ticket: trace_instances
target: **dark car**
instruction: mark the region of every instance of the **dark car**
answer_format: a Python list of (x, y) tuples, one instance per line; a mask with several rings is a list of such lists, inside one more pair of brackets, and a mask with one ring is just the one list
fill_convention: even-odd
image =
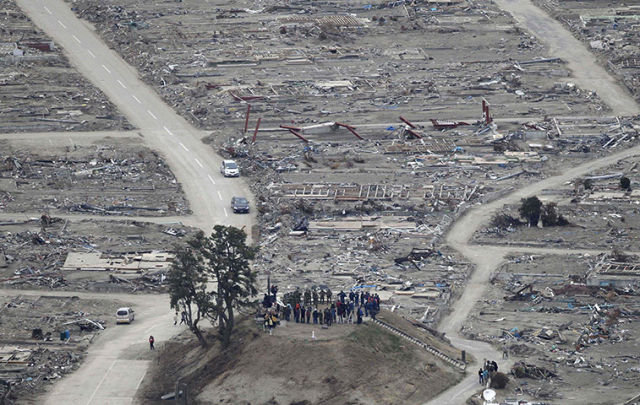
[(233, 210), (234, 213), (248, 213), (250, 212), (250, 208), (249, 203), (247, 199), (243, 197), (233, 197), (231, 201), (231, 206)]

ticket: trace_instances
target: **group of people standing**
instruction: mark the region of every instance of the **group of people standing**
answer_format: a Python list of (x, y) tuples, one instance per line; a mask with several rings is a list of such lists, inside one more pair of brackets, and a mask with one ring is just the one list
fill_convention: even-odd
[(489, 360), (485, 360), (483, 367), (479, 369), (478, 373), (479, 379), (479, 384), (486, 385), (489, 381), (491, 377), (491, 374), (498, 371), (498, 365), (495, 361)]
[(272, 328), (279, 324), (279, 319), (301, 323), (324, 325), (330, 326), (336, 323), (362, 323), (364, 316), (370, 316), (374, 319), (380, 308), (380, 297), (376, 294), (371, 294), (367, 291), (351, 291), (347, 294), (343, 291), (337, 294), (337, 299), (332, 301), (333, 294), (330, 289), (306, 289), (303, 293), (298, 289), (292, 292), (284, 294), (281, 305), (277, 304), (277, 287), (270, 289), (271, 294), (266, 294), (262, 304), (266, 308), (265, 321), (265, 327)]

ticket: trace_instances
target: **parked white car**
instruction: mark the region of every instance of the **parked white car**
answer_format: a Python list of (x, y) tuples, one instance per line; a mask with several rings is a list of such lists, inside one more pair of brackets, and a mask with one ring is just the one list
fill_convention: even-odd
[(239, 167), (235, 161), (231, 160), (223, 160), (220, 171), (223, 176), (226, 177), (237, 177), (241, 174), (240, 173)]
[(118, 324), (123, 323), (127, 323), (128, 324), (135, 320), (134, 310), (132, 308), (128, 307), (122, 307), (124, 308), (119, 308), (116, 313), (116, 323)]

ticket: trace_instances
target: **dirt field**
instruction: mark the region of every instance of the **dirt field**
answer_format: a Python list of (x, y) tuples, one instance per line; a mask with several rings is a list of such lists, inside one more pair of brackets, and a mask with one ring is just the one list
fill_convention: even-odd
[[(373, 325), (335, 325), (326, 330), (314, 325), (289, 323), (275, 330), (274, 335), (270, 336), (253, 325), (251, 320), (244, 323), (231, 349), (221, 354), (215, 345), (206, 351), (194, 345), (190, 336), (166, 346), (163, 353), (164, 362), (154, 368), (150, 382), (142, 388), (144, 403), (162, 403), (156, 398), (175, 389), (175, 378), (182, 377), (181, 381), (187, 384), (189, 395), (198, 403), (255, 404), (332, 403), (368, 404), (422, 403), (450, 383), (459, 379), (460, 375), (408, 342)], [(315, 341), (311, 339), (312, 329), (318, 337)]]
[(72, 68), (61, 50), (40, 30), (36, 27), (12, 1), (3, 1), (1, 5), (0, 22), (2, 37), (0, 41), (0, 114), (0, 133), (12, 132), (77, 131), (115, 129), (131, 129), (130, 125), (105, 96)]

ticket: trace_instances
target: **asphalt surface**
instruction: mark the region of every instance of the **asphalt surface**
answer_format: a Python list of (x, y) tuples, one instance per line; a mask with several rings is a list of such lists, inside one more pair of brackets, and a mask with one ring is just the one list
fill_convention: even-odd
[[(143, 138), (146, 145), (162, 155), (180, 183), (189, 201), (193, 215), (180, 218), (183, 223), (210, 232), (216, 224), (232, 225), (245, 228), (250, 237), (256, 214), (236, 215), (230, 211), (231, 196), (244, 196), (254, 201), (246, 184), (241, 178), (227, 179), (220, 174), (221, 159), (211, 148), (200, 141), (207, 133), (199, 131), (178, 115), (148, 86), (141, 81), (135, 69), (127, 64), (120, 56), (105, 45), (87, 22), (79, 20), (62, 0), (16, 0), (18, 4), (29, 17), (64, 50), (72, 65), (108, 97), (137, 129), (133, 131)], [(129, 296), (128, 301), (137, 300), (136, 319), (132, 325), (122, 325), (108, 329), (97, 338), (79, 370), (56, 384), (51, 391), (37, 402), (48, 404), (131, 404), (150, 364), (147, 339), (153, 334), (158, 345), (179, 332), (173, 325), (167, 297), (155, 296)], [(73, 141), (80, 134), (68, 134), (69, 142)], [(61, 135), (43, 135), (43, 140), (52, 138)]]
[(255, 219), (254, 215), (234, 215), (230, 209), (231, 196), (241, 195), (253, 200), (247, 185), (240, 178), (226, 179), (220, 173), (221, 158), (200, 141), (207, 134), (195, 128), (180, 116), (159, 97), (155, 91), (140, 80), (137, 72), (99, 38), (88, 23), (77, 18), (63, 0), (17, 0), (17, 3), (40, 28), (53, 38), (55, 43), (62, 47), (73, 66), (90, 81), (103, 91), (137, 129), (148, 146), (162, 154), (185, 191), (193, 213), (184, 223), (209, 231), (217, 224), (233, 225), (239, 227), (245, 226), (249, 235)]

